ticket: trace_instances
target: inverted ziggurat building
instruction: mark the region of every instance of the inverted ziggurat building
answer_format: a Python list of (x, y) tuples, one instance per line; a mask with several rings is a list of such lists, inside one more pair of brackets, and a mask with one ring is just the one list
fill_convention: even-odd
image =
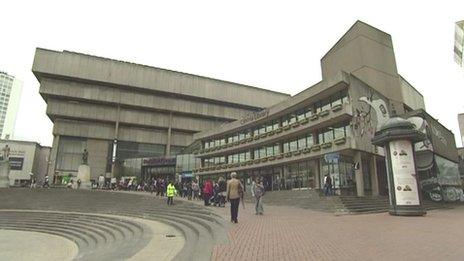
[(383, 149), (370, 144), (374, 133), (392, 115), (401, 115), (413, 121), (419, 129), (428, 135), (428, 141), (416, 145), (418, 168), (422, 180), (433, 187), (439, 184), (452, 188), (460, 186), (457, 152), (453, 134), (425, 112), (424, 98), (398, 73), (390, 35), (358, 20), (322, 59), (322, 81), (293, 96), (249, 86), (178, 72), (65, 51), (61, 52), (37, 49), (32, 70), (40, 83), (40, 93), (47, 103), (47, 114), (54, 124), (53, 132), (54, 138), (50, 159), (49, 174), (58, 179), (63, 176), (75, 175), (84, 149), (88, 149), (92, 180), (102, 174), (106, 176), (138, 176), (141, 180), (160, 177), (187, 180), (195, 177), (201, 180), (226, 176), (234, 170), (247, 184), (251, 177), (262, 176), (267, 190), (303, 188), (316, 189), (323, 185), (323, 176), (331, 174), (337, 194), (364, 195), (386, 195), (387, 182)]
[(387, 195), (387, 179), (384, 153), (383, 149), (370, 144), (374, 134), (387, 119), (396, 114), (412, 121), (418, 129), (427, 134), (428, 139), (416, 145), (417, 161), (421, 184), (425, 190), (432, 189), (439, 184), (443, 187), (449, 187), (451, 201), (461, 185), (457, 162), (458, 158), (453, 134), (425, 112), (423, 96), (398, 73), (391, 36), (358, 20), (349, 30), (328, 52), (321, 60), (322, 72), (322, 81), (285, 100), (256, 113), (250, 114), (238, 120), (213, 129), (195, 134), (193, 139), (201, 141), (202, 149), (197, 152), (196, 157), (201, 159), (201, 165), (194, 172), (202, 178), (216, 178), (234, 171), (248, 183), (251, 177), (261, 176), (268, 190), (304, 188), (317, 189), (323, 186), (324, 178), (328, 173), (332, 178), (337, 194), (354, 195)]

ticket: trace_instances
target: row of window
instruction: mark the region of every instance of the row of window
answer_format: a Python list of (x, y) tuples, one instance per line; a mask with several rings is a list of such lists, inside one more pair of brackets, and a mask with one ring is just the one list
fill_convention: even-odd
[(239, 153), (226, 156), (208, 158), (204, 160), (204, 166), (218, 165), (228, 163), (236, 163), (272, 156), (276, 156), (280, 154), (300, 150), (311, 147), (315, 144), (320, 144), (333, 141), (333, 140), (350, 136), (348, 123), (347, 123), (340, 126), (327, 128), (322, 130), (315, 136), (311, 133), (279, 143), (262, 147)]
[(312, 116), (314, 111), (318, 113), (325, 110), (329, 110), (331, 107), (345, 103), (349, 102), (347, 89), (336, 93), (327, 98), (320, 101), (312, 105), (289, 114), (277, 120), (277, 119), (260, 126), (254, 128), (250, 130), (245, 130), (239, 133), (232, 134), (226, 138), (207, 141), (204, 144), (204, 148), (206, 149), (227, 144), (235, 142), (275, 130), (281, 127), (286, 127), (284, 126), (290, 125), (296, 122)]

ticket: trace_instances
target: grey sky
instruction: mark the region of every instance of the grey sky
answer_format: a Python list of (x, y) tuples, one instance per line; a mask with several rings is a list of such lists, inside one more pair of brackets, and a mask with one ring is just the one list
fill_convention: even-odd
[(52, 125), (45, 113), (45, 103), (38, 93), (39, 85), (31, 71), (35, 47), (73, 51), (196, 74), (250, 85), (295, 94), (321, 80), (320, 59), (356, 20), (361, 20), (392, 35), (399, 72), (417, 89), (424, 95), (427, 111), (455, 133), (457, 145), (461, 145), (457, 120), (457, 114), (464, 111), (464, 72), (453, 62), (454, 22), (464, 19), (464, 1), (395, 1), (290, 1), (145, 1), (76, 1), (72, 4), (66, 1), (3, 1), (1, 14), (0, 69), (14, 75), (24, 81), (23, 94), (16, 126), (16, 137), (38, 141), (45, 145), (52, 145)]

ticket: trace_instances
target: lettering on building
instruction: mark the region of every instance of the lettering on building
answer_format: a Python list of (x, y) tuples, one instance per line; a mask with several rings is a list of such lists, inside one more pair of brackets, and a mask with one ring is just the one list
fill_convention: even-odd
[(240, 120), (240, 124), (243, 125), (250, 122), (260, 119), (265, 118), (269, 115), (269, 109), (263, 109), (265, 110), (261, 110), (261, 111), (248, 114)]

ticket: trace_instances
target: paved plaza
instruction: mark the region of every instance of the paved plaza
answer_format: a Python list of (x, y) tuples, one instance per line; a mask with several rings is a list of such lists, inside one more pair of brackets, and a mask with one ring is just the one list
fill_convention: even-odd
[[(22, 237), (22, 233), (35, 233), (25, 242), (26, 246), (4, 253), (0, 258), (31, 260), (30, 249), (39, 249), (44, 240), (51, 246), (58, 244), (60, 236), (64, 240), (71, 253), (68, 259), (89, 260), (127, 259), (132, 260), (329, 260), (464, 260), (464, 250), (462, 244), (464, 207), (460, 206), (450, 209), (429, 211), (425, 217), (394, 217), (386, 213), (362, 215), (346, 215), (338, 216), (328, 213), (283, 206), (265, 206), (264, 216), (254, 216), (254, 207), (249, 203), (240, 207), (239, 224), (228, 223), (229, 208), (203, 207), (200, 201), (191, 202), (176, 198), (174, 207), (167, 207), (164, 200), (148, 193), (61, 190), (57, 189), (40, 189), (33, 191), (26, 189), (0, 189), (0, 236), (6, 235), (15, 240)], [(37, 250), (36, 260), (57, 260), (64, 255), (57, 250), (45, 254)], [(11, 246), (11, 242), (1, 240), (0, 249)], [(47, 239), (39, 239), (44, 233), (54, 234)], [(112, 253), (117, 250), (121, 252), (117, 259)], [(55, 220), (52, 225), (46, 220)], [(90, 249), (94, 255), (88, 255)]]

